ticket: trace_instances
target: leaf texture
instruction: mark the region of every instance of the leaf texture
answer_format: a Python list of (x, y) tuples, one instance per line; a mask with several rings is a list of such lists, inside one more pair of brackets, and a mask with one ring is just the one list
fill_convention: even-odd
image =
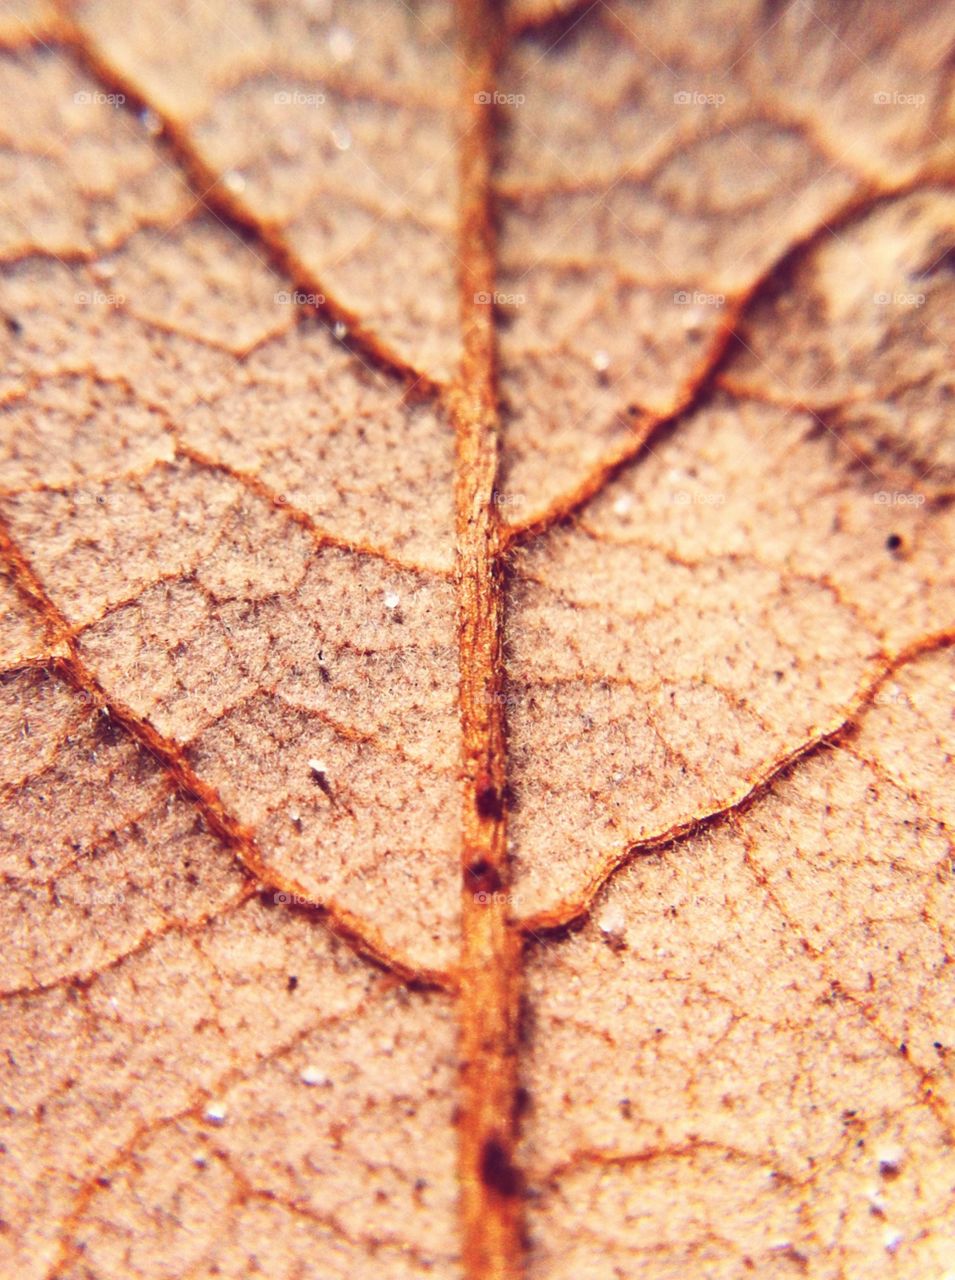
[[(951, 1076), (946, 1067), (951, 1006), (951, 801), (940, 781), (951, 762), (951, 650), (914, 659), (883, 685), (853, 734), (793, 768), (748, 809), (628, 868), (602, 892), (584, 929), (565, 943), (537, 947), (529, 970), (536, 1028), (528, 1083), (538, 1107), (525, 1158), (544, 1193), (531, 1212), (541, 1251), (540, 1274), (767, 1275), (881, 1275), (900, 1265), (913, 1275), (944, 1274), (951, 1258)], [(757, 985), (739, 981), (754, 970), (763, 976)]]
[(3, 1086), (0, 1270), (34, 1280), (188, 1277), (528, 1277), (947, 1277), (955, 1273), (952, 915), (953, 577), (951, 5), (541, 3), (210, 3), (139, 7), (33, 0), (0, 13), (3, 201), (0, 223), (0, 664)]

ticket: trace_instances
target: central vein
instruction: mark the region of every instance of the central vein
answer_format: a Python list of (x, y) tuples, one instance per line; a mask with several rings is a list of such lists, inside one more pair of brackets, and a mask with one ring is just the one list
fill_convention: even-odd
[(463, 85), (460, 185), (459, 254), (463, 351), (459, 376), (449, 399), (456, 435), (456, 537), (463, 792), (461, 835), (462, 913), (459, 1033), (460, 1072), (459, 1159), (464, 1268), (469, 1280), (512, 1280), (521, 1274), (522, 1238), (519, 1177), (513, 1162), (517, 1115), (517, 1055), (521, 937), (509, 922), (506, 834), (506, 746), (503, 707), (503, 581), (494, 491), (498, 462), (499, 426), (496, 387), (496, 349), (494, 316), (495, 256), (490, 187), (496, 125), (486, 95), (492, 90), (503, 34), (494, 0), (459, 0), (463, 56), (468, 68)]

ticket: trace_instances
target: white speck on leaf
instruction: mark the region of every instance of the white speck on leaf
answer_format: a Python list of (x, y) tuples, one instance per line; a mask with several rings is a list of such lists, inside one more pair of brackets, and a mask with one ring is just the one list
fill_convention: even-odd
[(349, 150), (352, 144), (352, 137), (348, 128), (343, 125), (334, 125), (331, 129), (331, 136), (334, 144), (338, 150), (343, 151)]
[(886, 1251), (891, 1254), (895, 1253), (902, 1241), (903, 1237), (902, 1232), (890, 1227), (886, 1227), (883, 1234), (883, 1241)]
[(316, 1066), (308, 1066), (301, 1071), (300, 1075), (300, 1079), (306, 1086), (320, 1086), (332, 1083), (326, 1073)]
[(605, 937), (612, 938), (622, 938), (626, 928), (626, 920), (621, 910), (616, 907), (607, 907), (596, 920), (598, 928)]
[(205, 1119), (210, 1123), (219, 1126), (225, 1123), (227, 1111), (225, 1105), (219, 1102), (214, 1102), (207, 1105), (205, 1112)]

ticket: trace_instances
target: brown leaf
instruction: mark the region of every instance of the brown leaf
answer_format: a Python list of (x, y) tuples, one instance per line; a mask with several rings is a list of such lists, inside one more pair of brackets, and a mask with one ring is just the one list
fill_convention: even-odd
[(0, 647), (3, 1091), (0, 1271), (33, 1280), (193, 1277), (526, 1278), (955, 1275), (951, 961), (953, 544), (951, 6), (573, 3), (282, 3), (120, 8), (113, 0), (31, 1), (0, 16), (5, 206), (0, 222)]

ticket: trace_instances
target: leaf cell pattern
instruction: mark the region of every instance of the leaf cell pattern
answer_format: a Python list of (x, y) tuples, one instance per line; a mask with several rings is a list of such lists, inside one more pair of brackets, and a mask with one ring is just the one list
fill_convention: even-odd
[(0, 347), (0, 911), (4, 925), (0, 1270), (34, 1280), (374, 1277), (557, 1280), (564, 1277), (955, 1276), (952, 990), (953, 393), (952, 5), (561, 2), (201, 2), (120, 10), (113, 0), (12, 0), (0, 10)]

